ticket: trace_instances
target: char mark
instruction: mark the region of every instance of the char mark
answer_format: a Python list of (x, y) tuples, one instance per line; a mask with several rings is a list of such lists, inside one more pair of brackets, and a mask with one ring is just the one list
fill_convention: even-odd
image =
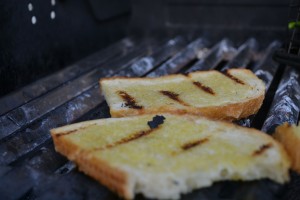
[(118, 145), (124, 144), (141, 138), (151, 134), (152, 133), (156, 130), (157, 130), (162, 126), (158, 126), (157, 128), (150, 129), (138, 132), (128, 136), (128, 137), (123, 138), (118, 141), (115, 142), (111, 144), (107, 144), (107, 145), (103, 147), (97, 148), (90, 150), (91, 151), (96, 151), (101, 150), (110, 149), (117, 146)]
[(209, 141), (209, 138), (206, 138), (198, 140), (194, 141), (191, 141), (182, 145), (181, 148), (183, 150), (188, 150), (195, 147), (200, 145)]
[(117, 92), (121, 98), (125, 101), (125, 106), (129, 107), (130, 108), (137, 109), (141, 109), (144, 107), (137, 104), (135, 99), (134, 98), (124, 91), (119, 91)]
[(260, 149), (255, 150), (252, 155), (255, 156), (261, 155), (263, 153), (268, 149), (272, 147), (272, 144), (270, 143), (262, 145), (258, 148)]
[(176, 101), (182, 105), (186, 106), (190, 106), (188, 104), (179, 98), (179, 94), (178, 94), (174, 92), (163, 90), (161, 91), (160, 92), (160, 93), (175, 101)]
[(194, 82), (193, 83), (193, 84), (205, 92), (206, 92), (212, 95), (215, 95), (215, 93), (213, 89), (207, 86), (206, 86), (203, 84), (197, 81), (196, 81)]
[(230, 74), (228, 70), (225, 72), (225, 76), (226, 76), (237, 83), (243, 85), (245, 85), (245, 83), (241, 80), (234, 76)]
[(64, 132), (56, 134), (54, 135), (57, 137), (59, 137), (67, 135), (72, 134), (80, 130), (88, 127), (94, 125), (96, 125), (96, 122), (95, 124), (91, 124), (87, 126), (81, 127), (79, 127), (79, 128)]
[(154, 129), (148, 129), (150, 130), (142, 131), (139, 132), (122, 139), (112, 144), (109, 144), (105, 146), (105, 149), (108, 149), (116, 146), (122, 144), (127, 143), (134, 140), (141, 138), (141, 137), (149, 135)]

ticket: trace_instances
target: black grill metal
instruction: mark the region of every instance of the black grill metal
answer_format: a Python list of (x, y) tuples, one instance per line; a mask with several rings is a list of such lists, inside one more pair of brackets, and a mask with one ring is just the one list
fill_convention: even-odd
[[(85, 120), (110, 117), (108, 107), (99, 90), (98, 81), (101, 77), (116, 76), (146, 76), (151, 77), (174, 73), (184, 73), (199, 70), (217, 69), (222, 71), (231, 68), (241, 67), (250, 69), (265, 82), (267, 89), (266, 98), (260, 111), (255, 115), (237, 122), (241, 125), (261, 129), (268, 133), (272, 133), (275, 127), (284, 122), (297, 123), (299, 117), (300, 97), (300, 82), (299, 71), (287, 66), (281, 66), (272, 60), (272, 56), (275, 50), (281, 46), (280, 42), (274, 41), (267, 46), (259, 46), (255, 38), (250, 38), (241, 45), (237, 46), (226, 38), (215, 43), (210, 43), (202, 38), (191, 40), (182, 36), (171, 39), (160, 40), (156, 39), (138, 40), (134, 38), (126, 38), (108, 48), (58, 72), (34, 83), (14, 93), (0, 99), (0, 193), (1, 199), (117, 199), (115, 195), (95, 181), (79, 172), (73, 164), (55, 152), (49, 132), (49, 129), (63, 125)], [(183, 196), (183, 199), (281, 199), (299, 196), (299, 176), (293, 173), (291, 183), (282, 186), (268, 180), (245, 182), (233, 182), (229, 181), (217, 183), (208, 188), (200, 189)], [(138, 196), (138, 200), (144, 197)]]
[(287, 24), (287, 38), (286, 45), (285, 49), (282, 49), (275, 52), (274, 57), (275, 60), (283, 64), (288, 65), (295, 67), (300, 67), (300, 1), (298, 0), (292, 0), (290, 1), (290, 5), (289, 18)]

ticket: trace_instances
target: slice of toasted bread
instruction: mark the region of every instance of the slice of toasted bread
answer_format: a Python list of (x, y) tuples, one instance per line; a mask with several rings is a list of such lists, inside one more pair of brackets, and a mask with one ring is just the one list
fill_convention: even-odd
[(122, 118), (111, 118), (79, 123), (51, 130), (56, 150), (78, 164), (80, 170), (94, 178), (126, 199), (133, 199), (136, 193), (141, 193), (148, 198), (174, 199), (179, 198), (181, 193), (187, 193), (194, 189), (209, 186), (215, 181), (226, 180), (254, 180), (264, 178), (268, 178), (282, 184), (289, 179), (288, 170), (290, 165), (289, 160), (282, 146), (271, 137), (259, 131), (234, 125), (230, 123), (214, 121), (202, 117), (187, 115), (159, 114), (161, 115), (145, 115)]
[(214, 119), (235, 120), (247, 117), (257, 112), (261, 106), (265, 95), (265, 88), (264, 83), (253, 74), (250, 70), (244, 69), (230, 69), (224, 74), (217, 71), (202, 71), (190, 73), (187, 75), (178, 74), (165, 76), (156, 78), (129, 78), (119, 77), (105, 78), (100, 80), (101, 89), (110, 108), (111, 117), (119, 117), (143, 114), (167, 113), (182, 114), (186, 113), (209, 117)]
[(284, 124), (276, 128), (274, 136), (280, 143), (282, 143), (290, 157), (292, 162), (292, 169), (300, 173), (300, 126), (290, 125), (288, 123), (284, 123)]

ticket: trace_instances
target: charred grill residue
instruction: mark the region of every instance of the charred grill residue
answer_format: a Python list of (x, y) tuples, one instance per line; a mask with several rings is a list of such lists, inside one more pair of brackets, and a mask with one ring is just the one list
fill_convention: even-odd
[(119, 91), (117, 92), (120, 96), (125, 102), (125, 106), (130, 107), (128, 108), (138, 109), (142, 109), (143, 107), (137, 104), (134, 98), (124, 91)]
[(181, 148), (183, 150), (188, 150), (204, 143), (209, 141), (209, 138), (205, 138), (203, 139), (202, 139), (194, 141), (189, 142), (182, 145)]
[(205, 92), (206, 92), (212, 95), (215, 95), (215, 93), (212, 88), (209, 87), (204, 85), (201, 83), (197, 81), (196, 81), (194, 82), (193, 83), (193, 84)]
[(160, 93), (166, 96), (175, 101), (176, 101), (181, 104), (185, 106), (189, 106), (186, 102), (182, 101), (179, 97), (179, 94), (178, 94), (174, 92), (163, 90), (161, 91), (160, 92)]
[(241, 80), (234, 76), (230, 74), (228, 70), (227, 70), (225, 74), (225, 76), (226, 76), (231, 79), (237, 83), (244, 85), (246, 84)]
[(266, 144), (265, 144), (259, 147), (259, 149), (258, 149), (253, 152), (253, 156), (257, 156), (262, 154), (263, 152), (272, 147), (272, 144), (270, 143)]
[(152, 129), (156, 128), (160, 125), (164, 123), (165, 117), (161, 115), (157, 115), (153, 117), (152, 121), (148, 121), (148, 123), (147, 123), (150, 128)]

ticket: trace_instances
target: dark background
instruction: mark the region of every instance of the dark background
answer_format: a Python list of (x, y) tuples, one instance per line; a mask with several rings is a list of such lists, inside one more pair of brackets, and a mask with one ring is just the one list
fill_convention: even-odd
[(183, 33), (198, 34), (213, 40), (227, 37), (237, 42), (241, 42), (250, 37), (255, 37), (264, 43), (275, 38), (283, 39), (285, 37), (289, 11), (289, 0), (154, 0), (150, 1), (144, 0), (135, 0), (133, 4), (133, 15), (131, 19), (132, 31), (149, 35), (159, 32), (165, 34)]
[[(0, 8), (0, 97), (66, 66), (94, 52), (99, 50), (124, 37), (130, 35), (141, 37), (155, 36), (160, 37), (181, 34), (203, 36), (213, 41), (225, 37), (232, 39), (238, 45), (250, 37), (255, 37), (259, 42), (264, 43), (277, 39), (284, 41), (285, 37), (288, 15), (288, 7), (289, 1), (277, 0), (130, 0), (56, 0), (55, 5), (51, 5), (51, 0), (44, 1), (34, 0), (25, 0), (21, 1), (13, 0), (1, 0)], [(31, 19), (34, 15), (37, 20), (36, 24), (32, 24)], [(55, 19), (50, 18), (51, 11), (55, 11)], [(33, 6), (33, 10), (29, 11), (28, 6), (30, 2)]]
[[(100, 49), (125, 36), (125, 32), (129, 18), (130, 5), (128, 0), (56, 0), (54, 7), (49, 0), (42, 1), (36, 0), (2, 0), (0, 4), (0, 67), (1, 87), (0, 96), (40, 78), (84, 57)], [(53, 21), (50, 17), (51, 10), (55, 12), (56, 16)], [(31, 21), (32, 16), (36, 16), (37, 22), (33, 25)], [(29, 2), (33, 5), (33, 10), (29, 12), (28, 7)]]

